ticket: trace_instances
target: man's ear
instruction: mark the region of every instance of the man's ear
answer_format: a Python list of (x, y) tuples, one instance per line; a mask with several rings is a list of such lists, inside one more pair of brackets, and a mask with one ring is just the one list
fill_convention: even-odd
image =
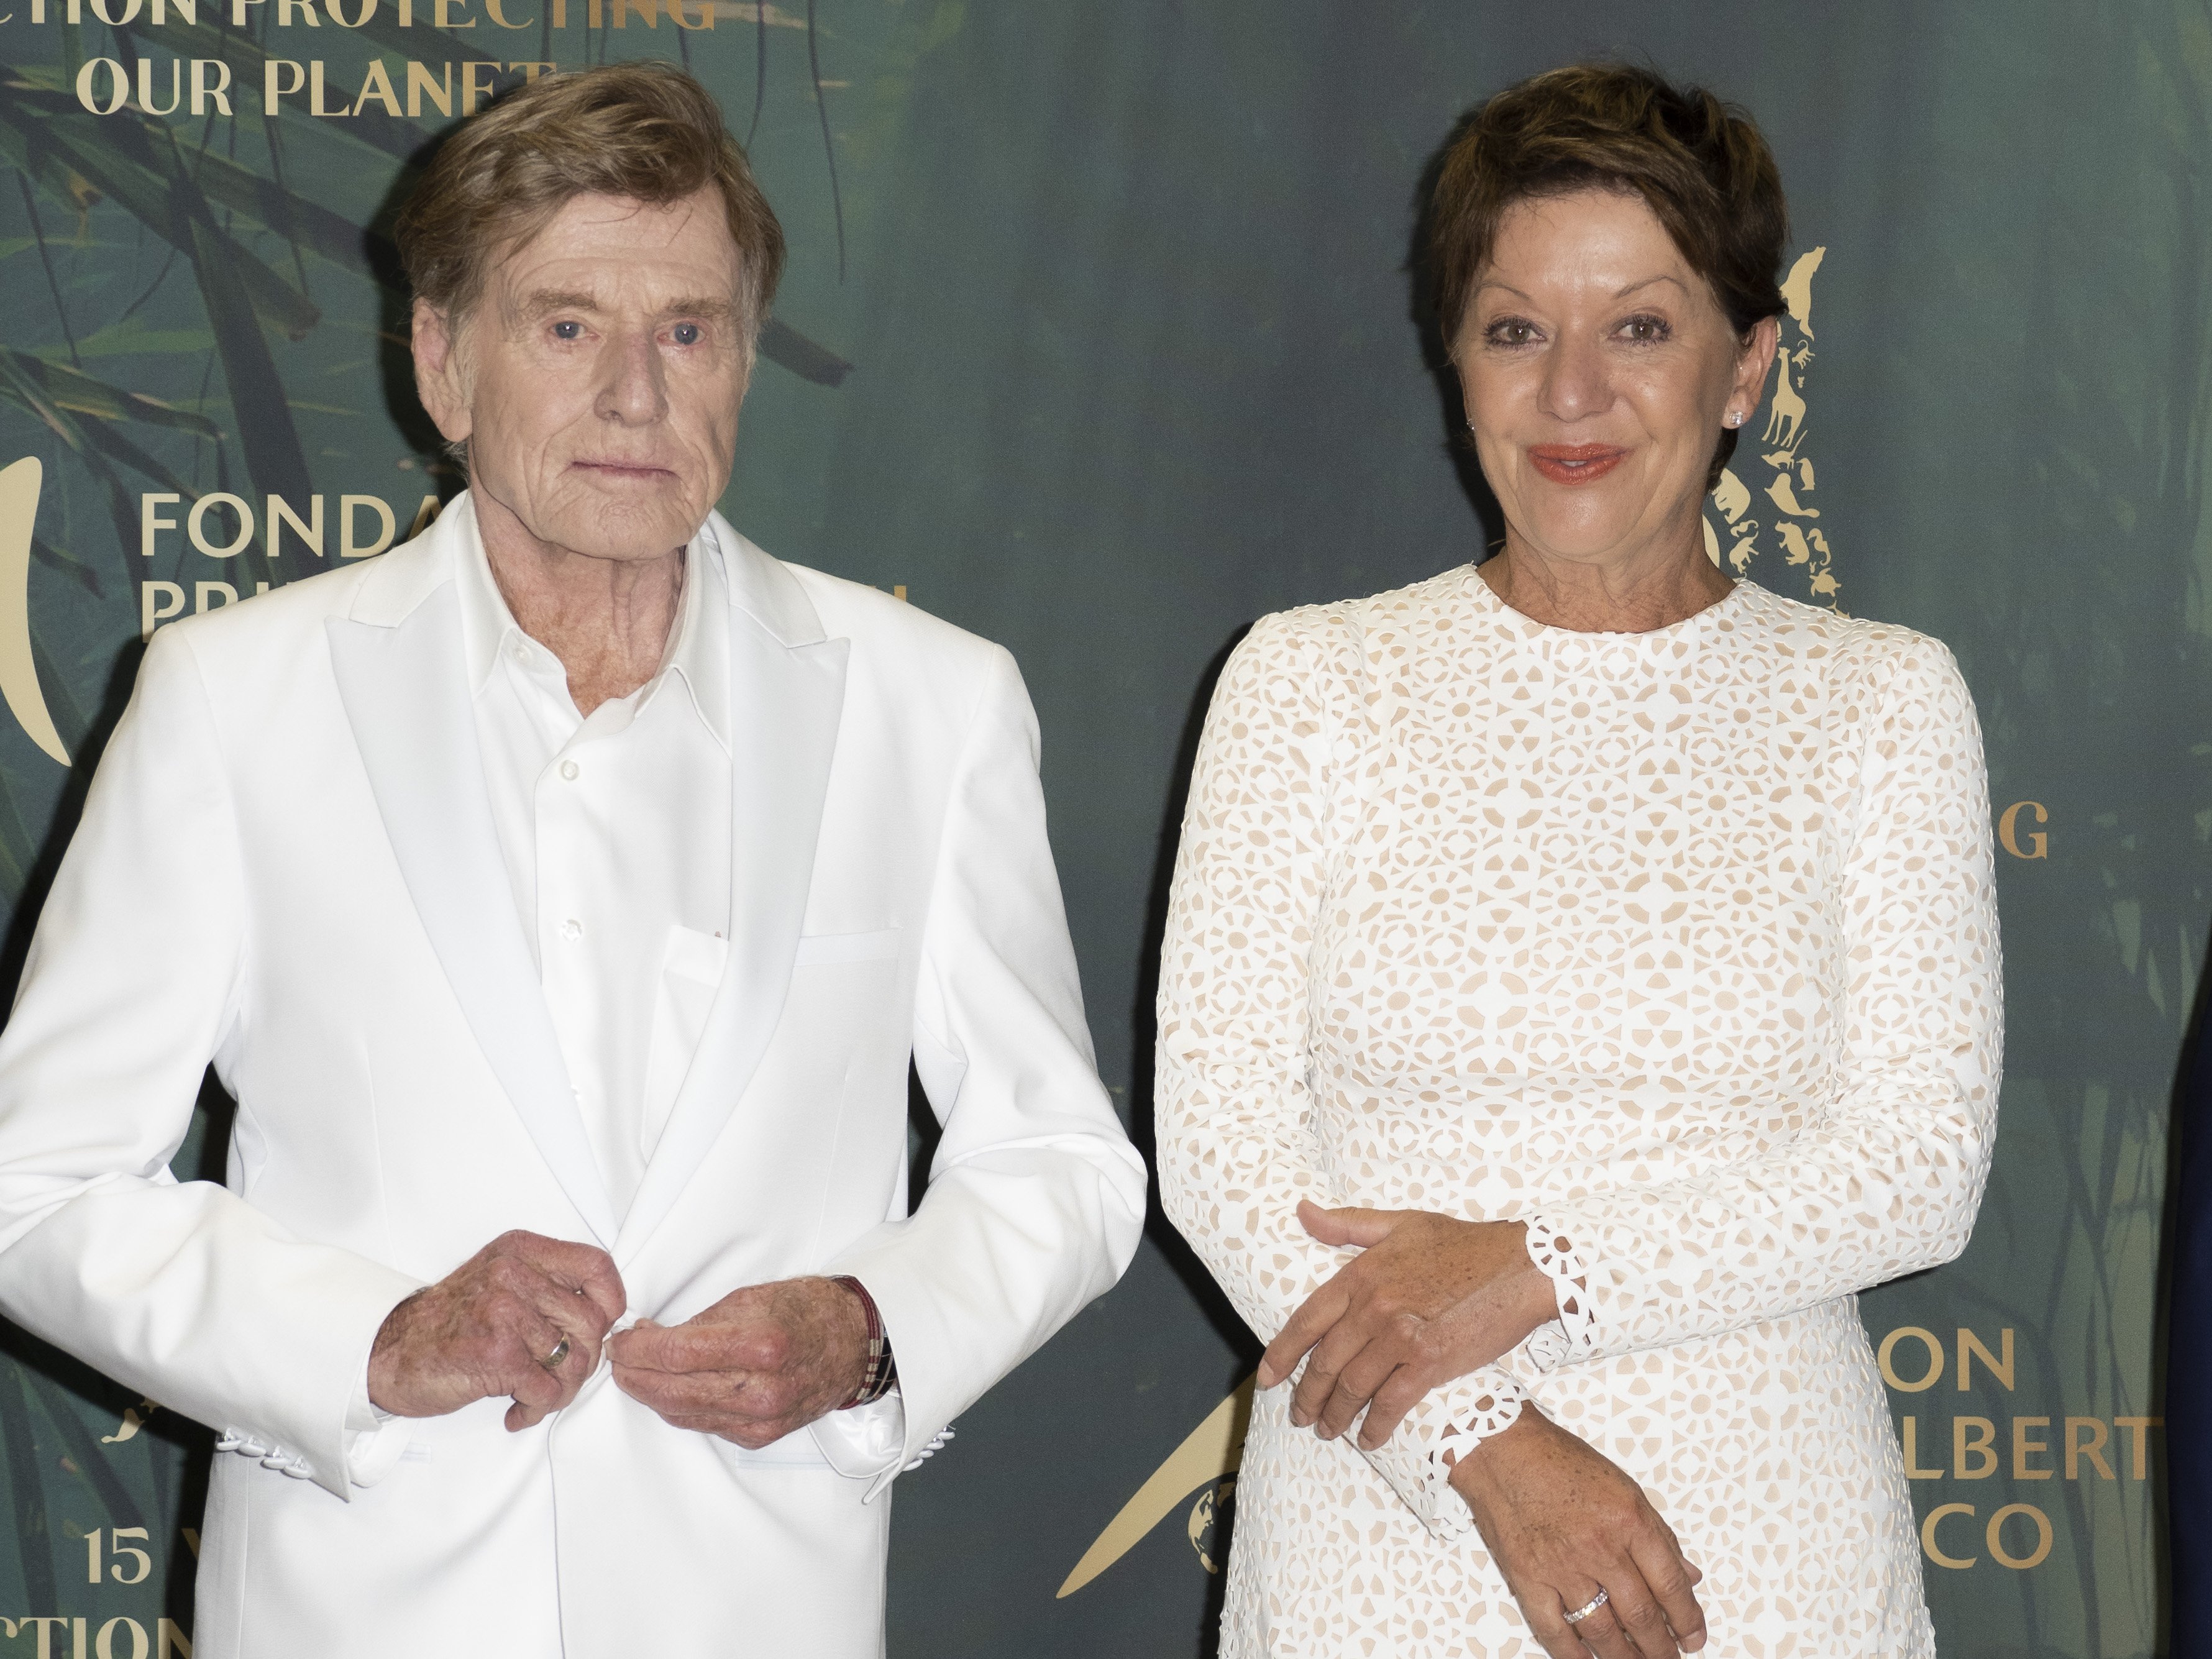
[(465, 442), (472, 429), (458, 331), (447, 316), (418, 297), (412, 307), (410, 344), (419, 400), (448, 443)]

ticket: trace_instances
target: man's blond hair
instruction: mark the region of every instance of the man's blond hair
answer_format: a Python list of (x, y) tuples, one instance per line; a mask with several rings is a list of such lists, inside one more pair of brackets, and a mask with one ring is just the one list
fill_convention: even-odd
[(738, 307), (750, 339), (773, 299), (785, 259), (784, 235), (710, 94), (688, 73), (665, 63), (639, 61), (542, 77), (496, 102), (446, 140), (396, 221), (393, 233), (413, 295), (457, 325), (478, 300), (495, 258), (534, 237), (573, 198), (595, 193), (665, 206), (710, 187), (719, 194), (739, 257)]

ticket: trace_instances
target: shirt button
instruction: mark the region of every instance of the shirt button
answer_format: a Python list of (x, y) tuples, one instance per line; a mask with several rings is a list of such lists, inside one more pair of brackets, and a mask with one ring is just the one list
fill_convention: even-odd
[(574, 760), (571, 759), (563, 761), (560, 768), (560, 775), (565, 780), (574, 781), (580, 775), (580, 766)]
[(514, 647), (513, 652), (513, 659), (516, 663), (527, 666), (531, 661), (531, 654), (527, 645), (518, 642)]
[(581, 938), (584, 931), (581, 922), (578, 919), (571, 918), (562, 923), (561, 933), (565, 940), (574, 941)]

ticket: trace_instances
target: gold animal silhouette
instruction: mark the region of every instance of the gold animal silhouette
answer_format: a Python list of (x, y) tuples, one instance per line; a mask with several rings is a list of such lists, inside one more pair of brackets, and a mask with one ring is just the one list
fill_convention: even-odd
[(1807, 411), (1807, 404), (1790, 380), (1788, 356), (1778, 351), (1776, 362), (1776, 381), (1770, 416), (1763, 434), (1763, 441), (1787, 447), (1794, 447)]
[(1815, 337), (1810, 321), (1812, 302), (1811, 281), (1825, 258), (1826, 247), (1821, 246), (1808, 252), (1797, 259), (1780, 288), (1790, 317), (1797, 324), (1808, 341)]
[[(1753, 502), (1749, 488), (1732, 469), (1724, 468), (1711, 495), (1713, 502), (1726, 521), (1731, 536), (1735, 538), (1727, 555), (1728, 563), (1738, 575), (1743, 575), (1757, 550), (1754, 538), (1759, 521), (1744, 516)], [(1722, 561), (1718, 533), (1709, 519), (1705, 521), (1705, 538), (1707, 555), (1717, 567)]]
[(1711, 493), (1714, 502), (1732, 526), (1751, 505), (1752, 498), (1748, 488), (1732, 470), (1724, 467)]
[(1787, 473), (1778, 473), (1770, 483), (1765, 493), (1782, 512), (1793, 517), (1811, 519), (1820, 516), (1819, 509), (1803, 506), (1796, 499), (1792, 481)]

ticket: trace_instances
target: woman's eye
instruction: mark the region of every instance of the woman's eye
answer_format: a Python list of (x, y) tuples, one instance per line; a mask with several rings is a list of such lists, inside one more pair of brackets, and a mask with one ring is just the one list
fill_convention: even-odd
[(1622, 332), (1630, 340), (1640, 343), (1653, 343), (1665, 340), (1671, 333), (1668, 325), (1663, 319), (1653, 316), (1639, 316), (1630, 319), (1623, 325)]
[(1528, 343), (1538, 337), (1534, 325), (1524, 320), (1506, 319), (1493, 322), (1485, 332), (1492, 343), (1504, 345), (1520, 345)]
[(556, 338), (564, 341), (574, 341), (581, 338), (582, 326), (579, 322), (572, 320), (562, 320), (552, 325), (552, 331)]
[(702, 331), (698, 325), (692, 323), (678, 323), (671, 331), (672, 339), (680, 346), (689, 346), (696, 344), (703, 337)]

